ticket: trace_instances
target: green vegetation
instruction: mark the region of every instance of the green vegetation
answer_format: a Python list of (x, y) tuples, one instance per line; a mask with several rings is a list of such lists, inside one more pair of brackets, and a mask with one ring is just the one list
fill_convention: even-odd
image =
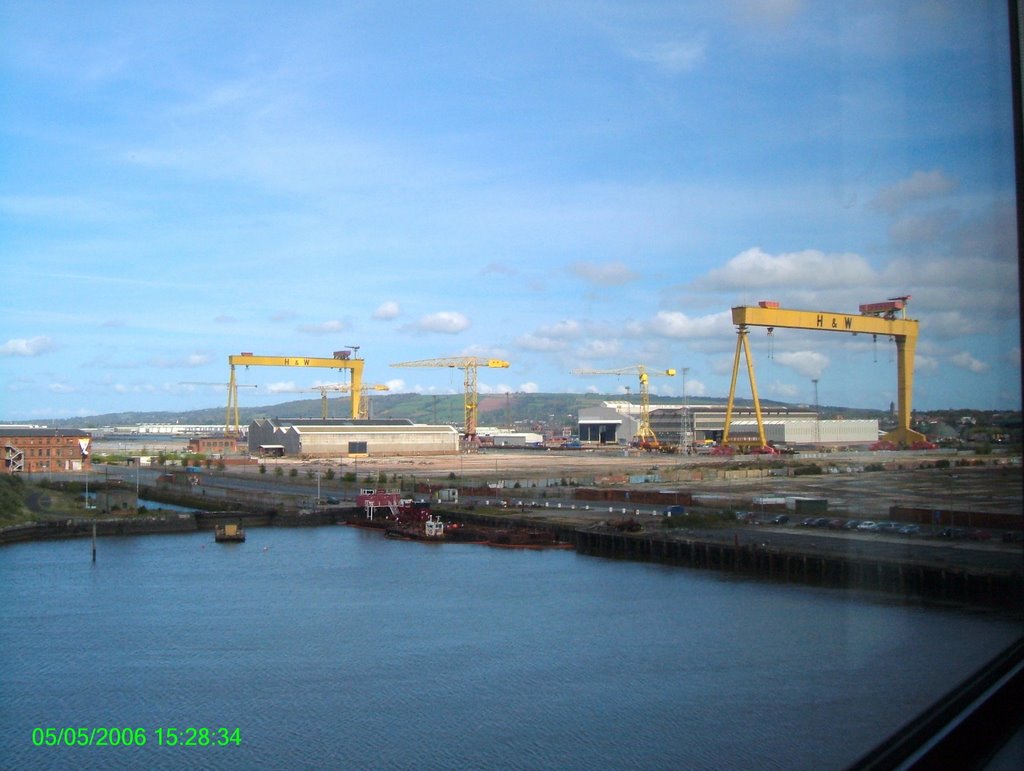
[(26, 512), (26, 491), (24, 482), (20, 477), (6, 474), (0, 477), (0, 524), (11, 524), (21, 520)]
[(819, 475), (823, 473), (823, 471), (821, 467), (815, 464), (809, 464), (805, 465), (798, 465), (793, 468), (793, 476), (814, 475)]

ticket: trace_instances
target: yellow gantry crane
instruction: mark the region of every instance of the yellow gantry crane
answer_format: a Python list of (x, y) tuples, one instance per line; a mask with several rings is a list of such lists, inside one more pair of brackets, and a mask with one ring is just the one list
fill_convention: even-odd
[[(327, 384), (313, 387), (305, 391), (318, 391), (321, 395), (321, 418), (327, 420), (329, 416), (327, 392), (334, 391), (347, 393), (351, 391), (351, 384)], [(361, 389), (361, 395), (359, 411), (359, 419), (369, 419), (369, 405), (368, 394), (372, 391), (390, 391), (389, 385), (381, 384), (364, 384)]]
[(477, 429), (478, 387), (477, 369), (481, 367), (494, 368), (507, 368), (511, 365), (508, 361), (470, 356), (454, 356), (397, 363), (390, 365), (394, 367), (445, 367), (462, 369), (464, 373), (464, 439), (475, 442)]
[(638, 364), (614, 369), (582, 369), (572, 370), (571, 374), (582, 375), (614, 375), (637, 374), (640, 386), (641, 404), (641, 411), (639, 424), (634, 442), (643, 449), (657, 449), (660, 445), (655, 433), (650, 425), (649, 414), (649, 376), (673, 376), (677, 373), (675, 369), (668, 369), (656, 371), (649, 371), (645, 365)]
[(230, 375), (228, 386), (228, 401), (225, 425), (226, 432), (231, 433), (233, 424), (234, 435), (238, 435), (240, 431), (238, 407), (237, 384), (235, 372), (235, 366), (259, 366), (321, 368), (347, 370), (351, 371), (351, 380), (352, 400), (351, 417), (358, 418), (360, 405), (364, 360), (352, 357), (352, 351), (348, 350), (334, 351), (333, 357), (305, 357), (261, 356), (248, 352), (229, 356)]
[(766, 442), (752, 359), (747, 339), (749, 326), (767, 327), (770, 334), (776, 328), (828, 331), (889, 336), (895, 341), (897, 354), (898, 425), (883, 438), (903, 448), (925, 440), (924, 435), (910, 428), (914, 355), (918, 333), (918, 321), (906, 318), (906, 308), (910, 295), (879, 302), (859, 305), (859, 314), (783, 309), (775, 301), (762, 301), (756, 306), (740, 306), (732, 308), (733, 323), (737, 325), (738, 338), (734, 359), (722, 444), (727, 446), (730, 428), (741, 349), (745, 355), (761, 446), (765, 446)]

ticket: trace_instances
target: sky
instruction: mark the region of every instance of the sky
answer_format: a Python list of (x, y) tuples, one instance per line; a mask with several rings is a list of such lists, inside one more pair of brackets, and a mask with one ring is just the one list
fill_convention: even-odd
[[(385, 384), (394, 392), (458, 393), (463, 375), (449, 368), (393, 368), (397, 362), (469, 355), (508, 360), (509, 369), (480, 369), (480, 392), (637, 393), (636, 374), (574, 374), (577, 370), (676, 369), (677, 375), (650, 378), (651, 395), (727, 397), (737, 336), (729, 308), (770, 300), (789, 308), (856, 314), (859, 304), (909, 295), (908, 316), (920, 322), (914, 377), (914, 408), (1020, 409), (1021, 375), (1008, 37), (1004, 2), (805, 2), (801, 0), (488, 2), (0, 2), (0, 421), (31, 421), (138, 410), (176, 411), (224, 405), (229, 355), (322, 356), (357, 345), (366, 383)], [(753, 328), (749, 335), (760, 397), (802, 404), (819, 404), (885, 409), (897, 398), (893, 342), (843, 334)], [(239, 371), (241, 406), (280, 403), (322, 384), (347, 382), (343, 371), (267, 367)], [(736, 395), (751, 394), (743, 373)]]

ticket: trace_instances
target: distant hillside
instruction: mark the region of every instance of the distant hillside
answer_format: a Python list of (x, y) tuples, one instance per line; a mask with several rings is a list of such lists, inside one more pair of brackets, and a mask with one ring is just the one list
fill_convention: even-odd
[[(506, 395), (481, 395), (478, 407), (478, 421), (481, 426), (517, 426), (521, 428), (574, 426), (579, 408), (597, 405), (604, 401), (624, 399), (624, 395), (513, 393)], [(376, 418), (406, 418), (418, 423), (461, 423), (463, 418), (463, 394), (430, 395), (404, 393), (371, 395), (371, 415)], [(87, 428), (144, 423), (175, 423), (223, 425), (225, 418), (225, 406), (176, 412), (167, 411), (123, 412), (47, 421), (47, 425), (70, 428)], [(240, 422), (245, 426), (257, 417), (320, 418), (322, 409), (320, 397), (258, 407), (239, 407)], [(883, 411), (821, 406), (822, 417), (873, 418), (883, 416)], [(330, 398), (328, 404), (330, 417), (345, 417), (349, 415), (350, 403), (348, 399)], [(726, 398), (707, 398), (689, 396), (688, 404), (725, 404)], [(680, 404), (681, 397), (658, 397), (652, 399), (658, 404)], [(794, 406), (779, 402), (761, 400), (764, 408)], [(737, 405), (750, 406), (750, 400), (737, 399)]]

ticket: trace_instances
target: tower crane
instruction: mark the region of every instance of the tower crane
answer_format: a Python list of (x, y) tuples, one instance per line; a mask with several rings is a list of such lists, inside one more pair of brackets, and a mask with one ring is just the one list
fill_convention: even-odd
[(649, 413), (649, 376), (673, 376), (677, 373), (675, 369), (668, 369), (650, 372), (645, 365), (637, 364), (620, 368), (599, 370), (585, 369), (572, 370), (572, 374), (583, 375), (613, 375), (636, 374), (640, 383), (641, 405), (641, 411), (639, 424), (634, 441), (636, 445), (644, 449), (658, 449), (660, 445), (655, 433), (650, 426)]
[[(330, 384), (315, 386), (305, 391), (318, 391), (321, 395), (321, 418), (325, 420), (329, 417), (327, 393), (331, 391), (337, 391), (347, 393), (351, 391), (351, 384)], [(360, 390), (363, 398), (360, 400), (359, 419), (368, 419), (369, 405), (368, 394), (372, 391), (390, 391), (389, 385), (381, 384), (364, 384)]]
[(885, 435), (884, 439), (902, 447), (910, 447), (925, 440), (924, 435), (910, 428), (914, 354), (918, 332), (918, 321), (906, 318), (906, 305), (910, 299), (910, 295), (891, 298), (885, 301), (859, 305), (859, 314), (782, 309), (776, 301), (760, 301), (757, 307), (741, 306), (732, 308), (733, 323), (737, 326), (737, 341), (726, 413), (722, 444), (727, 446), (741, 351), (745, 354), (760, 442), (762, 446), (766, 445), (763, 423), (752, 360), (747, 339), (750, 326), (768, 327), (770, 333), (776, 328), (831, 331), (855, 334), (887, 335), (895, 340), (897, 356), (898, 423), (896, 429)]
[(476, 440), (478, 399), (477, 372), (479, 367), (494, 368), (509, 368), (510, 362), (498, 359), (488, 359), (472, 356), (454, 356), (404, 362), (392, 364), (393, 367), (445, 367), (462, 369), (464, 373), (464, 439), (472, 442)]

